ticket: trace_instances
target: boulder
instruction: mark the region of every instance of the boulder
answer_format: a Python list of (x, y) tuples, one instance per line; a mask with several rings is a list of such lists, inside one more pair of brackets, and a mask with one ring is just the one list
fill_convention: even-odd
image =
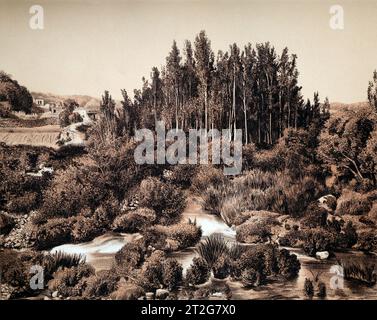
[(146, 300), (154, 300), (154, 293), (152, 292), (148, 292), (144, 295), (146, 296)]
[(337, 201), (336, 197), (330, 194), (328, 195), (326, 195), (318, 199), (319, 206), (325, 209), (329, 212), (331, 212), (331, 213), (335, 211), (337, 205)]
[(169, 291), (165, 289), (157, 289), (156, 292), (156, 299), (161, 300), (165, 300), (169, 295)]
[(115, 300), (136, 300), (143, 296), (144, 292), (141, 287), (138, 286), (130, 283), (123, 283), (121, 279), (118, 283), (118, 289), (114, 292), (112, 293), (111, 298)]
[(328, 259), (329, 255), (329, 252), (327, 251), (318, 251), (320, 252), (316, 252), (316, 258), (320, 260), (324, 260)]

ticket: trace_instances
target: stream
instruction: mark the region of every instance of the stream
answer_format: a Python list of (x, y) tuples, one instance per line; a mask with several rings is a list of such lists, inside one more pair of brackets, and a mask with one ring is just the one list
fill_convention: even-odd
[[(305, 278), (313, 279), (313, 276), (319, 275), (319, 280), (325, 283), (327, 290), (327, 299), (335, 300), (344, 299), (377, 299), (377, 285), (372, 287), (368, 287), (358, 282), (344, 280), (343, 289), (332, 289), (330, 286), (331, 279), (336, 274), (331, 272), (331, 267), (337, 264), (336, 259), (360, 256), (364, 254), (356, 251), (341, 253), (335, 253), (336, 257), (332, 257), (326, 260), (319, 260), (305, 255), (301, 249), (297, 248), (286, 248), (292, 253), (296, 254), (301, 264), (301, 268), (297, 277), (292, 280), (273, 280), (264, 285), (257, 288), (249, 289), (243, 288), (241, 282), (226, 280), (232, 291), (232, 299), (307, 299), (303, 291)], [(69, 253), (83, 254), (86, 258), (86, 261), (94, 267), (97, 271), (110, 269), (112, 264), (115, 253), (126, 243), (134, 241), (140, 237), (140, 234), (124, 234), (108, 233), (86, 243), (61, 245), (51, 250), (53, 252), (60, 250)], [(209, 236), (214, 233), (221, 233), (227, 241), (235, 241), (236, 232), (222, 221), (219, 217), (206, 213), (202, 208), (198, 198), (189, 198), (187, 207), (182, 215), (182, 220), (187, 221), (188, 219), (195, 220), (202, 229), (203, 237)], [(190, 265), (192, 260), (196, 255), (194, 248), (187, 248), (187, 249), (172, 253), (171, 256), (177, 259), (182, 265), (184, 274)], [(368, 259), (373, 259), (377, 266), (377, 257), (368, 255)], [(312, 299), (319, 299), (316, 296)]]

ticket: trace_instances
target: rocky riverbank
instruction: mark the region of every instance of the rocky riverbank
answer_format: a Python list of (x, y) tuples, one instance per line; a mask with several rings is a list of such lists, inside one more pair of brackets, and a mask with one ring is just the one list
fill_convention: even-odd
[(4, 234), (0, 236), (0, 246), (9, 249), (19, 249), (28, 248), (33, 245), (32, 234), (32, 230), (33, 226), (31, 221), (36, 212), (32, 212), (28, 214), (19, 215), (9, 214), (2, 212), (0, 214), (5, 215), (11, 219), (12, 223), (12, 227), (9, 233), (4, 235)]

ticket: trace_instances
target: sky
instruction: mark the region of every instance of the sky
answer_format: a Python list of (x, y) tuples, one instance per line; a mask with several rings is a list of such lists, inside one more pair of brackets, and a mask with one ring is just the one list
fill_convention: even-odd
[[(0, 0), (0, 69), (10, 74), (29, 90), (59, 94), (85, 94), (99, 97), (106, 89), (118, 100), (121, 96), (120, 89), (124, 88), (130, 93), (141, 86), (143, 76), (149, 77), (152, 67), (162, 67), (174, 39), (181, 49), (185, 39), (193, 40), (200, 30), (205, 30), (211, 41), (213, 50), (228, 50), (230, 44), (235, 42), (242, 47), (249, 42), (253, 44), (268, 41), (280, 52), (287, 46), (290, 52), (298, 55), (299, 83), (305, 98), (311, 98), (316, 90), (323, 100), (327, 95), (331, 102), (351, 103), (367, 100), (366, 91), (373, 72), (377, 67), (377, 1), (373, 0), (282, 0), (278, 1), (260, 0), (116, 0), (104, 1), (94, 0), (78, 1), (42, 0)], [(35, 4), (42, 5), (44, 12), (44, 30), (32, 30), (28, 22), (32, 16), (29, 12), (30, 7)], [(341, 5), (344, 11), (344, 30), (335, 30), (330, 27), (331, 5)]]

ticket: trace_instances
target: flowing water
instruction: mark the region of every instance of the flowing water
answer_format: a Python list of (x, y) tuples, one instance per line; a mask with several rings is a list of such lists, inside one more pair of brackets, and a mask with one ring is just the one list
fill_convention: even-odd
[(59, 251), (65, 252), (71, 254), (80, 254), (86, 258), (86, 262), (94, 267), (98, 271), (103, 270), (107, 270), (111, 268), (116, 252), (120, 250), (125, 244), (136, 240), (142, 236), (139, 234), (126, 234), (109, 233), (102, 235), (89, 242), (76, 244), (66, 244), (58, 246), (52, 249), (51, 253)]
[[(304, 254), (301, 249), (293, 248), (286, 248), (292, 253), (296, 254), (301, 264), (301, 268), (298, 275), (295, 279), (289, 281), (280, 279), (269, 281), (268, 284), (252, 289), (243, 288), (242, 283), (235, 281), (226, 280), (232, 291), (232, 299), (306, 299), (303, 289), (306, 277), (312, 279), (317, 276), (326, 285), (327, 291), (327, 299), (377, 299), (377, 285), (369, 287), (358, 282), (343, 280), (343, 289), (332, 289), (330, 284), (336, 275), (332, 268), (333, 266), (337, 265), (337, 259), (361, 256), (364, 254), (357, 252), (336, 253), (335, 257), (330, 258), (327, 260), (318, 260)], [(136, 239), (141, 236), (138, 234), (118, 234), (110, 233), (99, 237), (90, 242), (78, 244), (67, 244), (55, 248), (51, 251), (57, 251), (59, 250), (70, 253), (77, 253), (85, 255), (88, 263), (94, 266), (97, 271), (110, 268), (115, 254), (123, 245)], [(188, 205), (182, 216), (182, 221), (193, 220), (202, 228), (203, 238), (217, 232), (222, 234), (227, 241), (235, 241), (235, 231), (224, 223), (220, 218), (205, 212), (202, 208), (200, 202), (197, 198), (189, 198)], [(188, 248), (184, 250), (172, 253), (171, 256), (176, 258), (182, 265), (184, 273), (190, 265), (193, 258), (196, 254), (194, 248)], [(368, 255), (368, 259), (375, 261), (377, 266), (377, 257)]]

